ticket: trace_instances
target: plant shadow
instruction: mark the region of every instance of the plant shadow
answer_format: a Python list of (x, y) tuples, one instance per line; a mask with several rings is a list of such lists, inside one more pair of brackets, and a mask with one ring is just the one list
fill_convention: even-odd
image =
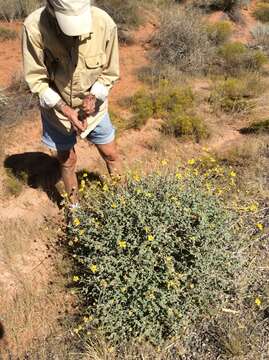
[(16, 154), (7, 157), (4, 162), (4, 167), (8, 170), (19, 180), (25, 182), (29, 186), (36, 189), (41, 188), (47, 195), (51, 200), (59, 205), (62, 199), (60, 194), (56, 187), (56, 185), (61, 178), (60, 166), (59, 162), (57, 158), (41, 152), (24, 152), (26, 153)]

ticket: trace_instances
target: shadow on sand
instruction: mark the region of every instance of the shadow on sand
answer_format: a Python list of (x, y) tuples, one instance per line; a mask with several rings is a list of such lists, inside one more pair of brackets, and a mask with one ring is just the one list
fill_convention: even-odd
[(25, 153), (12, 155), (7, 157), (4, 162), (4, 167), (10, 171), (17, 179), (26, 181), (27, 185), (33, 188), (40, 188), (47, 193), (48, 197), (59, 205), (61, 201), (61, 196), (59, 192), (56, 188), (56, 183), (61, 179), (60, 166), (59, 161), (54, 157), (41, 152), (27, 152)]

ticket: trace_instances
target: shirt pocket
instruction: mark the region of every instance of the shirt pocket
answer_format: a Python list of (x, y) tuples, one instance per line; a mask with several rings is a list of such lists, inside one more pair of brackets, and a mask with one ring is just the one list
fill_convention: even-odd
[(104, 53), (100, 53), (92, 56), (86, 56), (84, 60), (85, 62), (85, 66), (84, 70), (81, 74), (81, 79), (82, 91), (85, 91), (90, 89), (93, 84), (97, 81), (98, 77), (102, 74), (104, 66), (105, 66), (106, 62), (106, 54)]
[(87, 56), (85, 59), (86, 68), (92, 70), (96, 69), (103, 68), (106, 62), (106, 57), (105, 53), (102, 53), (91, 56)]

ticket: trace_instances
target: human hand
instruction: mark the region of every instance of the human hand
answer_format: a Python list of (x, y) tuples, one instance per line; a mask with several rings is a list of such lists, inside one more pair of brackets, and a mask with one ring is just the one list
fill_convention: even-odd
[(97, 100), (95, 96), (91, 94), (87, 96), (86, 96), (83, 101), (82, 108), (86, 115), (90, 116), (96, 112), (96, 102)]
[(79, 134), (86, 130), (87, 126), (87, 122), (86, 118), (82, 120), (79, 120), (79, 116), (78, 111), (77, 111), (65, 104), (61, 109), (62, 113), (66, 116), (72, 125), (75, 131)]

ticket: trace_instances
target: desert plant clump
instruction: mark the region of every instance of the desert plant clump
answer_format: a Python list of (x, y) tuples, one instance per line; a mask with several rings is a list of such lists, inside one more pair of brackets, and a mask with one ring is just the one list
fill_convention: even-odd
[(159, 32), (158, 30), (153, 39), (153, 45), (155, 46), (155, 50), (153, 54), (153, 58), (156, 64), (160, 67), (167, 65), (170, 65), (174, 67), (179, 71), (188, 72), (202, 72), (207, 70), (212, 55), (214, 51), (210, 42), (203, 19), (200, 14), (190, 10), (183, 11), (180, 7), (174, 7), (163, 12)]
[(229, 113), (233, 113), (248, 112), (253, 108), (255, 104), (254, 100), (261, 90), (262, 92), (262, 86), (259, 77), (253, 76), (249, 74), (242, 78), (236, 78), (230, 77), (225, 80), (217, 82), (214, 86), (213, 90), (210, 97), (210, 101), (216, 109), (220, 109), (225, 112)]
[(220, 10), (229, 12), (234, 10), (235, 8), (239, 8), (242, 6), (248, 5), (250, 1), (248, 0), (194, 0), (193, 3), (196, 7), (197, 6), (208, 9), (209, 10)]
[(269, 49), (269, 25), (265, 24), (257, 24), (251, 31), (251, 33), (254, 39), (254, 44), (257, 46), (261, 46), (267, 53)]
[(221, 63), (221, 67), (223, 67), (228, 74), (234, 75), (238, 74), (238, 72), (247, 70), (250, 71), (259, 71), (262, 67), (268, 60), (267, 56), (260, 50), (256, 50), (250, 49), (242, 43), (238, 42), (233, 42), (231, 43), (227, 43), (221, 46), (218, 51), (218, 55)]
[(256, 8), (253, 13), (256, 19), (262, 22), (269, 22), (269, 3), (268, 3), (264, 1), (257, 4)]
[(232, 33), (232, 27), (229, 21), (217, 21), (219, 22), (207, 24), (207, 30), (210, 41), (212, 41), (215, 45), (219, 45), (225, 43), (231, 37)]
[(16, 36), (18, 36), (16, 31), (6, 28), (2, 27), (0, 27), (0, 28), (0, 41), (12, 40), (16, 38), (18, 37)]
[(220, 189), (213, 179), (217, 177), (226, 178), (228, 187), (233, 186), (235, 173), (230, 172), (226, 176), (224, 170), (218, 166), (212, 166), (211, 172), (200, 172), (194, 166), (195, 160), (191, 159), (187, 170), (181, 168), (177, 173), (166, 175), (154, 174), (143, 179), (135, 173), (125, 186), (117, 189), (107, 184), (95, 184), (86, 189), (84, 180), (82, 187), (85, 196), (80, 208), (74, 211), (68, 229), (70, 250), (78, 265), (78, 270), (72, 280), (78, 287), (85, 309), (84, 324), (80, 326), (78, 331), (89, 331), (96, 329), (114, 344), (123, 344), (131, 340), (148, 341), (156, 345), (182, 333), (183, 330), (197, 323), (200, 319), (225, 306), (226, 301), (235, 296), (236, 282), (244, 263), (244, 257), (239, 250), (242, 244), (236, 223), (240, 219), (231, 207), (227, 208), (221, 200)]
[(20, 19), (24, 18), (37, 8), (41, 6), (45, 2), (42, 0), (9, 0), (8, 2), (3, 0), (0, 0), (0, 18), (5, 20), (7, 21), (11, 21), (17, 18), (21, 18)]
[(114, 20), (120, 27), (127, 27), (131, 28), (136, 27), (142, 22), (141, 14), (139, 11), (138, 1), (130, 0), (123, 1), (119, 0), (96, 0), (95, 3), (96, 5), (106, 11)]
[(152, 117), (163, 120), (163, 123), (161, 129), (164, 133), (178, 137), (184, 136), (193, 137), (195, 141), (200, 141), (200, 139), (207, 137), (208, 133), (202, 118), (196, 115), (195, 108), (195, 96), (190, 87), (186, 86), (181, 87), (172, 85), (169, 81), (164, 80), (159, 83), (158, 88), (151, 92), (144, 90), (140, 90), (131, 98), (127, 99), (127, 103), (134, 115), (129, 119), (128, 126), (131, 128), (140, 128), (145, 125), (148, 119)]

